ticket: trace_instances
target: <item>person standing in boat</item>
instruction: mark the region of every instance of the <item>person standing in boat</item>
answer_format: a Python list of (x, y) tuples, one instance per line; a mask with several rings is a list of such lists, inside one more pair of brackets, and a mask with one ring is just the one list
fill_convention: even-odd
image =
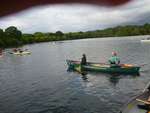
[(87, 64), (86, 55), (84, 54), (83, 53), (81, 61), (81, 65), (86, 65)]
[(117, 56), (117, 52), (112, 52), (112, 56), (108, 59), (110, 60), (108, 60), (111, 66), (119, 66), (120, 62), (120, 58)]

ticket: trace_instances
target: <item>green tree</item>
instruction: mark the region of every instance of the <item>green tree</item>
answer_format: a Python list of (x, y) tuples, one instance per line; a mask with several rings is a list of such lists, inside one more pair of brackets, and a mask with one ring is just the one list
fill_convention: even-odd
[(63, 32), (59, 31), (56, 31), (56, 34), (55, 32), (56, 36), (60, 36), (60, 37), (64, 35)]
[(5, 44), (3, 40), (4, 34), (3, 30), (1, 28), (0, 30), (0, 47), (3, 47)]
[(12, 26), (9, 27), (5, 29), (5, 33), (6, 37), (13, 38), (20, 40), (21, 40), (22, 36), (22, 32), (17, 29), (16, 27)]
[(34, 35), (36, 37), (44, 37), (44, 34), (41, 32), (35, 32)]
[(3, 29), (0, 29), (0, 39), (3, 38), (4, 34)]

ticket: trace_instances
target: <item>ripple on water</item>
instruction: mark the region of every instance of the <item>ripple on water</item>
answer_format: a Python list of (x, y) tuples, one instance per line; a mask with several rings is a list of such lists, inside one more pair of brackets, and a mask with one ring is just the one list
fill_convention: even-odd
[[(6, 53), (2, 60), (0, 58), (0, 113), (111, 113), (115, 113), (119, 111), (123, 104), (131, 98), (138, 94), (144, 87), (150, 79), (150, 56), (150, 52), (149, 45), (140, 43), (140, 38), (126, 37), (128, 38), (123, 38), (91, 39), (71, 41), (67, 41), (62, 43), (43, 43), (25, 46), (24, 48), (27, 48), (32, 51), (32, 54), (28, 56), (19, 56), (11, 55)], [(89, 73), (85, 76), (81, 76), (80, 74), (72, 72), (67, 72), (66, 59), (72, 59), (79, 60), (84, 52), (86, 54), (89, 61), (100, 62), (106, 62), (109, 57), (110, 57), (113, 50), (117, 50), (122, 63), (143, 64), (147, 64), (141, 68), (140, 76), (125, 75), (116, 76), (107, 74), (99, 73)]]

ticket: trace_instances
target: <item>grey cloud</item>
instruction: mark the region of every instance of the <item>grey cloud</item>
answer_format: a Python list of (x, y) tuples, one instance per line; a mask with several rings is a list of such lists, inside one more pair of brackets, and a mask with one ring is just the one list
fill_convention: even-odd
[(150, 22), (149, 16), (150, 10), (149, 6), (150, 2), (149, 0), (133, 0), (132, 2), (123, 6), (111, 8), (102, 7), (98, 6), (85, 5), (81, 4), (58, 5), (54, 5), (41, 7), (37, 7), (14, 15), (12, 15), (8, 17), (0, 19), (0, 28), (5, 28), (11, 25), (17, 26), (20, 29), (24, 32), (30, 33), (38, 31), (45, 32), (55, 32), (59, 30), (63, 31), (64, 32), (85, 31), (100, 29), (111, 27), (119, 25), (136, 24), (143, 24), (146, 22)]

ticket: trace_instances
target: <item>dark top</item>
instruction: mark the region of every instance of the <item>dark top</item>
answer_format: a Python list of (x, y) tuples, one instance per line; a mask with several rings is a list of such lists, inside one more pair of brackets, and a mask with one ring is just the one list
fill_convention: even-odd
[(86, 65), (87, 64), (86, 57), (87, 56), (83, 56), (81, 60), (81, 65)]

